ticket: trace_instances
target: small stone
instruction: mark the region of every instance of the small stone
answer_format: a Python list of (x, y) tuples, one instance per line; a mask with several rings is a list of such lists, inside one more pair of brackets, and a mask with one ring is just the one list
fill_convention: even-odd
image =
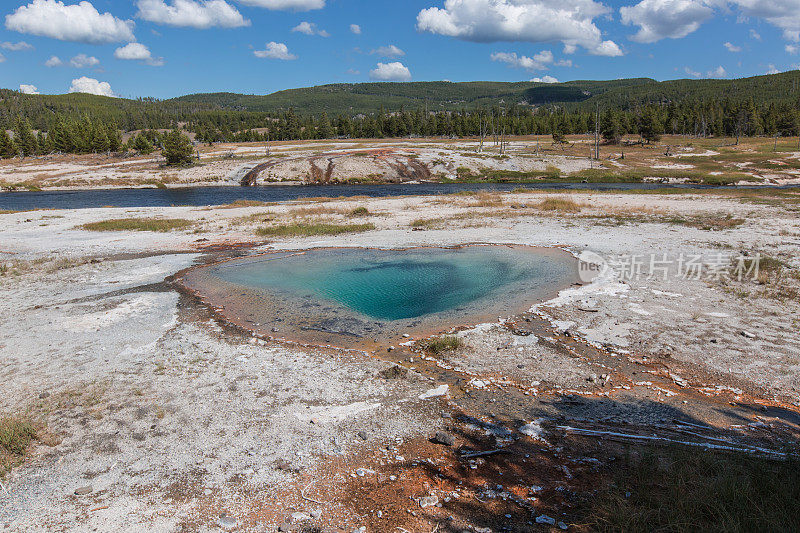
[(742, 331), (741, 334), (744, 337), (750, 339), (755, 339), (756, 337), (756, 335), (747, 331)]
[(357, 434), (359, 438), (360, 438), (365, 441), (369, 440), (369, 438), (368, 434), (364, 431), (359, 431)]
[(312, 518), (317, 519), (317, 520), (321, 518), (323, 513), (322, 512), (320, 509), (315, 509), (310, 513)]
[(224, 514), (220, 516), (218, 522), (219, 526), (224, 530), (230, 530), (235, 529), (238, 525), (238, 521), (232, 517), (228, 516)]
[(278, 527), (278, 531), (281, 532), (287, 533), (293, 530), (291, 524), (287, 523), (284, 523)]
[(419, 501), (419, 505), (421, 508), (432, 507), (436, 506), (439, 502), (438, 498), (435, 494), (430, 496), (422, 497)]
[(567, 530), (568, 528), (567, 524), (562, 521), (559, 521), (557, 525), (561, 530)]
[(593, 383), (597, 382), (598, 378), (597, 374), (593, 373), (587, 377), (587, 381)]
[(307, 521), (311, 519), (311, 516), (305, 513), (301, 512), (296, 512), (291, 515), (291, 521), (294, 522), (298, 522)]
[(75, 495), (80, 496), (91, 494), (93, 492), (93, 488), (90, 484), (89, 486), (85, 486), (77, 488), (74, 492)]
[(46, 399), (51, 396), (49, 392), (43, 392), (39, 395), (39, 399)]
[(556, 520), (546, 515), (541, 515), (536, 518), (536, 523), (543, 524), (552, 525), (556, 525)]
[(434, 436), (431, 441), (436, 444), (440, 444), (446, 446), (452, 446), (455, 444), (455, 440), (453, 436), (445, 432), (439, 431)]

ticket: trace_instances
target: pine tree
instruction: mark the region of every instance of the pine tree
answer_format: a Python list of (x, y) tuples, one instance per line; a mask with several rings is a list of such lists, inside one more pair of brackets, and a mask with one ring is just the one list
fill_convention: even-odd
[(145, 155), (152, 153), (154, 149), (153, 145), (143, 133), (139, 133), (135, 138), (132, 143), (132, 148), (140, 154)]
[(14, 129), (14, 142), (19, 153), (26, 157), (36, 155), (38, 148), (36, 137), (33, 132), (29, 121), (18, 116), (15, 122)]
[(189, 138), (178, 130), (174, 129), (164, 137), (162, 153), (166, 160), (167, 166), (177, 166), (188, 165), (194, 162), (193, 152), (194, 152), (192, 144)]
[(8, 133), (4, 128), (0, 128), (0, 158), (12, 158), (16, 156), (17, 152), (13, 141)]

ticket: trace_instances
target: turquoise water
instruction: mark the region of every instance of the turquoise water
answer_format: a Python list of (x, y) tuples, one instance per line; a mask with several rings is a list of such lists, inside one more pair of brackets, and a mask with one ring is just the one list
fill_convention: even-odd
[(234, 261), (215, 267), (213, 275), (223, 281), (285, 297), (284, 302), (304, 302), (302, 307), (312, 309), (315, 305), (308, 302), (327, 302), (337, 307), (343, 307), (358, 315), (380, 321), (398, 321), (471, 308), (492, 301), (492, 307), (502, 311), (503, 302), (523, 298), (534, 300), (545, 295), (574, 275), (574, 264), (569, 258), (530, 249), (494, 246), (473, 246), (460, 249), (377, 250), (373, 249), (320, 249), (298, 254), (279, 254)]

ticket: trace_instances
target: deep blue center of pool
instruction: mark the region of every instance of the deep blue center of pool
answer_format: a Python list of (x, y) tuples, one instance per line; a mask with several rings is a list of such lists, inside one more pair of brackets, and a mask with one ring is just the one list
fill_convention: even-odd
[(413, 318), (460, 309), (485, 299), (519, 298), (521, 290), (533, 300), (568, 278), (573, 272), (573, 265), (565, 258), (513, 247), (476, 246), (459, 249), (376, 250), (372, 249), (314, 250), (299, 254), (278, 254), (227, 263), (216, 267), (215, 276), (227, 282), (280, 294), (285, 294), (287, 298), (329, 301), (376, 320), (393, 321)]

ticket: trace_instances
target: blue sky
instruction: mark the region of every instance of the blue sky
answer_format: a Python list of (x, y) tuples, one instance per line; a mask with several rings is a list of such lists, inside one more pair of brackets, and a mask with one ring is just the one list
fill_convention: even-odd
[(146, 96), (165, 98), (189, 93), (224, 91), (259, 94), (290, 88), (340, 82), (386, 81), (475, 80), (521, 81), (534, 79), (567, 81), (575, 79), (741, 77), (797, 68), (800, 36), (800, 0), (506, 0), (409, 0), (405, 1), (301, 0), (3, 0), (0, 33), (0, 86), (50, 94), (80, 91), (129, 97)]

